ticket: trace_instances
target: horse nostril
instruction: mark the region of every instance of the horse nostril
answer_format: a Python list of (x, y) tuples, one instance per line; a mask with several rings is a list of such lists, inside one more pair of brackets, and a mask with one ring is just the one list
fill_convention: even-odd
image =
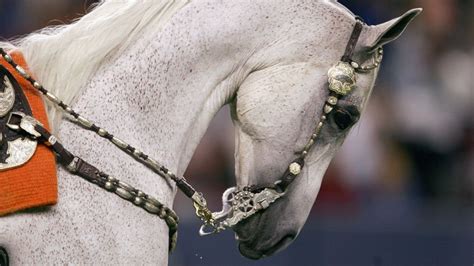
[(5, 248), (4, 248), (0, 246), (0, 266), (8, 266), (9, 264), (9, 259), (8, 254)]

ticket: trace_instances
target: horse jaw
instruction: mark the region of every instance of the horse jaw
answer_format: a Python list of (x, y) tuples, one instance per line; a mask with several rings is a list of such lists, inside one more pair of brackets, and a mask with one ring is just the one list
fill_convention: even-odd
[[(337, 44), (323, 46), (337, 48), (325, 51), (322, 47), (313, 53), (320, 56), (317, 62), (310, 64), (288, 62), (287, 64), (274, 65), (254, 73), (242, 84), (236, 97), (235, 118), (237, 126), (236, 165), (239, 186), (270, 184), (279, 179), (287, 166), (295, 157), (294, 152), (301, 151), (301, 141), (306, 142), (322, 114), (321, 110), (326, 96), (326, 77), (325, 72), (331, 65), (324, 65), (329, 62), (336, 63), (342, 54), (346, 41)], [(263, 212), (242, 222), (235, 227), (240, 251), (246, 258), (257, 259), (271, 255), (287, 247), (297, 236), (304, 224), (319, 191), (324, 174), (330, 162), (347, 135), (348, 128), (338, 130), (332, 123), (328, 119), (316, 141), (317, 145), (310, 151), (304, 170), (290, 186), (285, 196), (277, 201)], [(372, 52), (399, 37), (416, 15), (420, 13), (421, 9), (414, 9), (395, 19), (383, 24), (371, 27), (365, 26), (357, 46), (354, 60), (365, 64), (373, 56)], [(378, 72), (378, 67), (369, 73), (361, 74), (357, 76), (357, 89), (342, 100), (362, 113), (370, 96)], [(345, 29), (342, 22), (337, 32), (340, 39), (348, 39), (350, 29)], [(306, 49), (302, 47), (290, 54), (297, 55), (299, 51)], [(331, 40), (338, 39), (331, 36)]]
[(284, 196), (263, 212), (258, 213), (257, 215), (241, 222), (234, 229), (238, 243), (240, 253), (246, 257), (252, 259), (259, 259), (270, 256), (287, 248), (297, 237), (307, 219), (321, 187), (321, 183), (328, 166), (335, 154), (342, 141), (335, 144), (329, 144), (319, 147), (320, 153), (310, 157), (306, 166)]

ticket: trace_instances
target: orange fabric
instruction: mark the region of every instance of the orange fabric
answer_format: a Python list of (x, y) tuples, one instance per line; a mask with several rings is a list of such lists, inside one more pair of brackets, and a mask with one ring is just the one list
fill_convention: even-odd
[[(0, 217), (11, 213), (30, 208), (56, 204), (58, 196), (56, 166), (55, 157), (52, 151), (44, 145), (38, 144), (37, 150), (31, 159), (25, 164), (16, 168), (10, 169), (0, 172)], [(39, 92), (26, 80), (23, 78), (0, 56), (0, 63), (11, 72), (20, 85), (30, 105), (34, 117), (38, 120), (49, 130), (49, 126), (44, 104)], [(21, 53), (14, 52), (10, 54), (16, 63), (24, 68), (28, 71), (26, 63)]]

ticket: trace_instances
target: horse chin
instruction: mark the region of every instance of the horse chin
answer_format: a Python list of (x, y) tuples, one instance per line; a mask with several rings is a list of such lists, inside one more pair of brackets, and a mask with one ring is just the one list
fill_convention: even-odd
[(250, 259), (256, 260), (273, 255), (289, 246), (296, 237), (296, 234), (287, 234), (282, 237), (278, 235), (272, 230), (265, 230), (265, 213), (259, 213), (243, 221), (234, 227), (239, 250), (242, 255)]
[(238, 247), (241, 254), (246, 257), (250, 259), (257, 260), (266, 257), (270, 256), (278, 252), (283, 250), (291, 244), (295, 238), (295, 236), (292, 236), (288, 235), (286, 236), (285, 236), (272, 246), (262, 249), (258, 249), (253, 246), (249, 246), (248, 244), (244, 242), (240, 242)]

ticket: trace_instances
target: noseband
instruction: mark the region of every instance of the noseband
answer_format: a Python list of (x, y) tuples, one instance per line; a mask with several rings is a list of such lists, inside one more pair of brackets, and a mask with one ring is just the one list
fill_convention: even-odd
[[(3, 57), (21, 76), (27, 80), (52, 103), (69, 115), (71, 120), (85, 129), (94, 132), (101, 137), (106, 139), (125, 152), (164, 178), (173, 180), (181, 191), (193, 201), (197, 217), (201, 219), (203, 224), (200, 230), (200, 235), (207, 235), (220, 232), (227, 228), (231, 228), (260, 211), (267, 209), (274, 202), (285, 195), (286, 191), (303, 169), (306, 156), (314, 145), (328, 117), (340, 99), (350, 93), (356, 85), (356, 71), (363, 72), (369, 71), (378, 67), (382, 59), (382, 48), (378, 49), (374, 57), (373, 65), (363, 66), (351, 60), (363, 27), (363, 22), (358, 18), (344, 54), (340, 62), (328, 70), (328, 81), (330, 94), (324, 106), (322, 115), (310, 139), (297, 158), (290, 164), (281, 178), (269, 186), (249, 186), (241, 189), (234, 187), (225, 191), (223, 195), (223, 211), (213, 213), (208, 209), (206, 201), (201, 193), (197, 192), (184, 178), (177, 176), (155, 160), (134, 147), (128, 144), (79, 114), (47, 90), (27, 73), (23, 68), (16, 64), (7, 52), (0, 48), (0, 53)], [(174, 211), (168, 208), (156, 199), (140, 190), (105, 173), (70, 152), (59, 142), (57, 138), (45, 129), (39, 122), (29, 115), (19, 112), (11, 112), (7, 125), (10, 129), (21, 133), (33, 140), (44, 143), (54, 151), (60, 163), (71, 173), (80, 177), (128, 201), (150, 213), (158, 216), (166, 222), (169, 228), (170, 238), (170, 252), (174, 249), (177, 239), (178, 218)]]

